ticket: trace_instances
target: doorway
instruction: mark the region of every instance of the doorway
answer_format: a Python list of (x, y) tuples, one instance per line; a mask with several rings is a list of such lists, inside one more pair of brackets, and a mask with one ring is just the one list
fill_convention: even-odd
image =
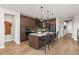
[(70, 36), (68, 37), (72, 37), (72, 20), (64, 20), (64, 31), (65, 35)]
[(4, 21), (5, 33), (5, 46), (10, 44), (14, 42), (14, 15), (6, 14), (5, 12), (4, 17)]

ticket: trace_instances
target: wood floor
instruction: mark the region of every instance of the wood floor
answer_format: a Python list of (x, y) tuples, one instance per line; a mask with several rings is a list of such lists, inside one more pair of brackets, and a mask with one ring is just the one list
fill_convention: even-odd
[[(75, 43), (71, 38), (71, 37), (67, 35), (65, 36), (64, 37), (59, 39), (56, 43), (55, 46), (51, 47), (53, 46), (51, 44), (50, 49), (51, 50), (47, 49), (46, 55), (78, 55), (79, 53), (79, 46), (76, 41)], [(45, 55), (44, 49), (41, 49), (37, 50), (30, 47), (29, 48), (28, 42), (29, 41), (25, 42), (22, 42), (22, 43), (18, 45), (13, 42), (11, 42), (6, 44), (6, 48), (0, 49), (0, 55)]]

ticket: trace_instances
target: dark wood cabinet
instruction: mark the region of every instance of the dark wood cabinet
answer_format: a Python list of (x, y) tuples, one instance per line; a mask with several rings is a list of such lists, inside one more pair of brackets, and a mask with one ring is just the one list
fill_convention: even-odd
[(38, 19), (35, 19), (35, 26), (38, 27), (36, 26), (40, 27), (43, 27), (43, 22)]
[[(34, 19), (30, 17), (24, 16), (21, 15), (20, 18), (20, 40), (21, 42), (27, 40), (25, 30), (26, 32), (26, 28), (27, 26), (30, 27), (31, 31), (34, 27), (35, 29), (35, 20)], [(26, 38), (26, 39), (25, 40), (25, 38)]]
[(42, 47), (42, 40), (41, 42), (42, 35), (41, 37), (37, 36), (34, 36), (30, 35), (29, 38), (29, 46), (30, 46), (35, 49), (37, 49), (41, 47)]
[(56, 32), (56, 19), (50, 19), (46, 21), (46, 27), (49, 32)]
[(40, 26), (40, 20), (39, 19), (35, 19), (35, 24), (36, 26)]
[(21, 43), (23, 41), (25, 41), (25, 26), (21, 26), (20, 31), (20, 39)]

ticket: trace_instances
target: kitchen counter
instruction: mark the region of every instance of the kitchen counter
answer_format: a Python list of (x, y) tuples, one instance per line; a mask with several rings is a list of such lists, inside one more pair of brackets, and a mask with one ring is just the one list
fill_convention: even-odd
[(41, 32), (43, 33), (38, 34), (40, 33), (31, 33), (28, 35), (37, 36), (44, 36), (48, 34), (53, 34), (55, 32)]
[(33, 33), (29, 34), (29, 46), (31, 46), (33, 48), (37, 49), (41, 47), (42, 47), (42, 43), (40, 39), (44, 36), (48, 34), (53, 34), (55, 32), (44, 32), (40, 34), (36, 33)]

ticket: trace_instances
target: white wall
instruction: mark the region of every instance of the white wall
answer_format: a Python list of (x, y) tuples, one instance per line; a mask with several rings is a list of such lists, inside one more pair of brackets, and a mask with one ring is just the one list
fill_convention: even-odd
[(56, 18), (56, 32), (59, 31), (59, 35), (58, 35), (60, 38), (60, 20), (57, 16)]
[(65, 32), (64, 34), (64, 21), (65, 20), (61, 19), (61, 27), (60, 32), (61, 30), (61, 36), (64, 36)]
[(5, 14), (4, 17), (4, 21), (10, 21), (8, 22), (12, 23), (11, 32), (11, 34), (9, 34), (5, 35), (5, 42), (12, 41), (14, 40), (14, 27), (13, 29), (14, 25), (14, 16), (13, 15)]
[(74, 40), (74, 17), (72, 17), (72, 37)]
[(4, 37), (5, 39), (4, 32), (4, 17), (3, 10), (4, 9), (0, 8), (0, 48), (4, 48)]
[(64, 35), (63, 31), (64, 27), (63, 26), (64, 24), (63, 19), (62, 19), (58, 17), (56, 17), (56, 32), (59, 31), (59, 37), (62, 37)]
[(67, 24), (67, 33), (71, 33), (72, 34), (72, 38), (73, 38), (74, 26), (74, 16), (70, 17), (70, 19), (73, 20), (68, 23)]
[(19, 44), (20, 44), (20, 14), (14, 17), (15, 20), (13, 21), (15, 22), (14, 25), (14, 38), (16, 43)]
[(4, 16), (5, 12), (7, 14), (14, 15), (14, 38), (16, 43), (19, 44), (20, 42), (20, 12), (19, 11), (15, 11), (3, 8), (0, 7), (0, 48), (6, 47), (5, 46), (5, 35), (4, 28), (5, 30), (4, 25), (4, 18), (5, 20)]
[(71, 22), (67, 23), (67, 33), (72, 33), (72, 20)]
[(77, 29), (79, 29), (79, 15), (75, 16), (74, 17), (74, 33), (73, 31), (74, 40), (78, 41), (77, 40)]

